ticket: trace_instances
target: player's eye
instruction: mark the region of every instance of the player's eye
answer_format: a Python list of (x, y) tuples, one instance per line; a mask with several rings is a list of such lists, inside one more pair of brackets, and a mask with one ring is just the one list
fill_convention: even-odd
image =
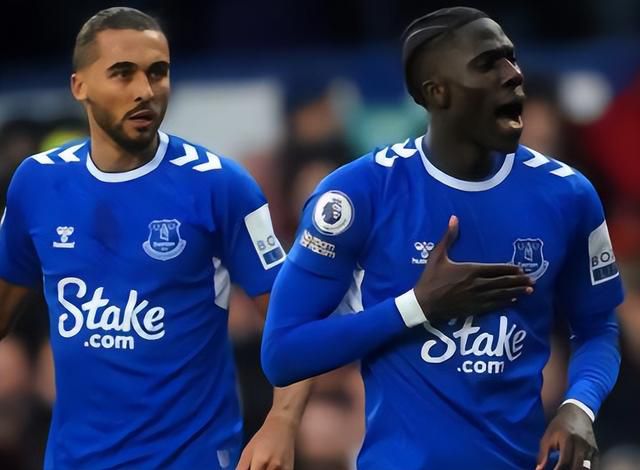
[(129, 70), (123, 69), (120, 69), (113, 71), (110, 76), (113, 78), (127, 78), (131, 76), (131, 71)]
[(156, 80), (162, 79), (168, 75), (168, 64), (162, 63), (152, 64), (148, 71), (148, 74), (151, 79)]
[(482, 72), (488, 72), (495, 66), (496, 60), (494, 59), (489, 59), (481, 61), (478, 65), (478, 69)]

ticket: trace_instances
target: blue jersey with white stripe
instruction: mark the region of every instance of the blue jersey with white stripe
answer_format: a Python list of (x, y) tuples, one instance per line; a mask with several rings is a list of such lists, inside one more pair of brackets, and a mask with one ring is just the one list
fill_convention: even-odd
[[(576, 170), (521, 145), (514, 154), (496, 155), (497, 171), (485, 181), (465, 182), (443, 173), (429, 161), (429, 150), (421, 138), (378, 149), (333, 173), (323, 181), (307, 203), (296, 242), (287, 262), (328, 279), (352, 279), (351, 286), (337, 311), (360, 312), (413, 289), (429, 261), (430, 252), (444, 234), (451, 214), (460, 218), (459, 237), (448, 254), (454, 261), (517, 264), (536, 281), (534, 294), (521, 298), (512, 308), (441, 323), (423, 323), (364, 358), (361, 364), (366, 393), (366, 437), (357, 463), (360, 469), (507, 469), (534, 468), (539, 442), (546, 427), (541, 400), (542, 370), (549, 357), (549, 336), (556, 314), (565, 317), (572, 328), (587, 325), (622, 302), (622, 288), (600, 201), (591, 184)], [(595, 412), (601, 403), (584, 400)]]
[(252, 297), (269, 291), (284, 254), (272, 230), (268, 207), (258, 185), (238, 164), (178, 138), (159, 132), (159, 147), (153, 159), (138, 169), (122, 173), (103, 173), (92, 163), (90, 141), (77, 142), (27, 158), (14, 175), (0, 234), (0, 277), (15, 284), (44, 288), (49, 310), (57, 394), (46, 455), (45, 469), (153, 468), (233, 468), (239, 456), (242, 434), (227, 323), (230, 283), (237, 283)]

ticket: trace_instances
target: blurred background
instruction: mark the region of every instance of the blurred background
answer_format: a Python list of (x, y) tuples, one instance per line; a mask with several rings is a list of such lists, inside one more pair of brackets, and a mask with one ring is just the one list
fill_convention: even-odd
[[(270, 202), (275, 228), (283, 244), (290, 245), (302, 205), (319, 180), (334, 169), (379, 145), (397, 142), (424, 133), (429, 117), (409, 99), (402, 81), (399, 36), (410, 20), (436, 8), (456, 5), (450, 2), (406, 0), (307, 0), (302, 2), (242, 0), (123, 1), (159, 18), (171, 42), (173, 96), (163, 129), (240, 160), (259, 181)], [(627, 293), (625, 304), (620, 308), (622, 363), (618, 384), (601, 411), (596, 427), (605, 470), (640, 469), (640, 149), (635, 141), (640, 133), (640, 3), (635, 0), (587, 0), (575, 3), (539, 0), (534, 7), (523, 2), (469, 1), (465, 4), (483, 9), (497, 20), (515, 43), (529, 98), (525, 111), (522, 143), (566, 162), (586, 173), (602, 197)], [(5, 0), (0, 18), (0, 200), (2, 206), (10, 175), (23, 158), (87, 132), (82, 112), (69, 93), (70, 58), (75, 36), (85, 19), (113, 3), (91, 0), (81, 2)], [(52, 403), (55, 397), (46, 308), (38, 293), (33, 295), (9, 337), (0, 343), (0, 469), (41, 469)], [(363, 390), (356, 364), (321, 377), (303, 419), (298, 445), (297, 469), (351, 470), (363, 435)], [(242, 292), (236, 290), (232, 302), (230, 324), (238, 365), (239, 388), (245, 415), (247, 439), (258, 429), (271, 404), (271, 391), (258, 365), (262, 321)], [(558, 323), (552, 358), (545, 372), (544, 404), (551, 414), (561, 401), (568, 354), (565, 325)]]

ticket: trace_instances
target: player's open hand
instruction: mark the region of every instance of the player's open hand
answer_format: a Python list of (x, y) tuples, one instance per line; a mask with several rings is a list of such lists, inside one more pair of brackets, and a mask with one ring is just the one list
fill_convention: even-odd
[(557, 414), (548, 427), (541, 441), (536, 470), (544, 470), (551, 450), (559, 450), (560, 456), (554, 470), (583, 470), (587, 469), (596, 470), (597, 464), (598, 450), (591, 420), (584, 411), (572, 404), (565, 404), (559, 409)]
[(432, 251), (425, 269), (414, 290), (418, 302), (430, 321), (440, 321), (494, 311), (514, 303), (518, 297), (533, 292), (533, 280), (522, 272), (520, 267), (508, 264), (464, 263), (453, 262), (449, 259), (448, 251), (458, 237), (458, 218), (452, 215), (446, 232), (441, 240)]
[(253, 437), (244, 449), (236, 470), (293, 470), (294, 463), (295, 436), (297, 427), (290, 416), (271, 411), (260, 429)]

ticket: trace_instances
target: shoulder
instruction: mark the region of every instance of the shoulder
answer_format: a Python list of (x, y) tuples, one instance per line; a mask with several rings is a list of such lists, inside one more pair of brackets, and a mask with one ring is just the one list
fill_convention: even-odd
[(389, 186), (390, 182), (400, 179), (411, 173), (416, 164), (421, 164), (420, 153), (416, 146), (417, 139), (408, 139), (403, 142), (389, 145), (379, 146), (368, 153), (337, 169), (321, 181), (315, 193), (334, 189), (343, 190), (350, 193), (363, 194), (378, 194)]
[(546, 155), (526, 146), (520, 145), (515, 154), (515, 164), (522, 173), (523, 177), (528, 180), (533, 179), (543, 191), (547, 191), (551, 190), (557, 192), (558, 196), (569, 197), (576, 201), (597, 196), (596, 192), (591, 182), (578, 170), (561, 161)]
[(166, 158), (170, 166), (186, 176), (197, 178), (202, 181), (212, 181), (219, 185), (221, 182), (228, 181), (241, 184), (254, 184), (253, 179), (247, 170), (233, 159), (203, 146), (174, 135), (168, 135), (169, 139)]
[(58, 147), (52, 148), (27, 157), (19, 167), (20, 171), (38, 171), (39, 168), (44, 169), (58, 169), (68, 165), (81, 162), (86, 158), (88, 139), (70, 141)]
[(322, 235), (336, 235), (347, 231), (355, 219), (359, 228), (358, 233), (366, 232), (377, 216), (383, 203), (388, 205), (390, 197), (388, 193), (392, 192), (394, 198), (409, 186), (400, 181), (415, 172), (411, 170), (412, 164), (421, 162), (414, 140), (408, 140), (401, 143), (379, 147), (332, 172), (321, 181), (307, 202), (305, 207), (313, 219), (313, 224)]
[(74, 167), (86, 158), (88, 139), (81, 139), (68, 142), (58, 147), (52, 148), (27, 157), (20, 164), (13, 175), (11, 186), (15, 188), (25, 185), (36, 187), (36, 183), (39, 178), (48, 178), (53, 174), (60, 173), (66, 169)]

